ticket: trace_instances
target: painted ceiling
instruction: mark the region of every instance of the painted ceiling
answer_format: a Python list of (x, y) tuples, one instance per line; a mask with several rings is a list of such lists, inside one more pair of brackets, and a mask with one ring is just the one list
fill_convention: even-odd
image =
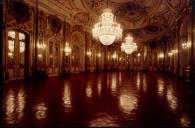
[[(169, 35), (175, 27), (177, 21), (181, 16), (185, 10), (189, 5), (189, 0), (39, 0), (39, 7), (64, 19), (74, 24), (82, 25), (84, 28), (90, 32), (93, 26), (98, 20), (100, 15), (104, 9), (108, 7), (111, 8), (116, 17), (118, 24), (119, 22), (124, 30), (124, 34), (126, 33), (130, 33), (133, 35), (137, 42), (142, 42), (147, 40), (151, 40), (159, 38)], [(31, 3), (35, 0), (24, 0)]]

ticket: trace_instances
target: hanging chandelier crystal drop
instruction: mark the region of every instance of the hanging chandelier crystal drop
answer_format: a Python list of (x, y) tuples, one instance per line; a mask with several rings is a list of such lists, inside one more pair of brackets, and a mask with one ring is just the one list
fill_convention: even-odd
[(133, 38), (129, 35), (125, 38), (125, 42), (123, 42), (121, 46), (121, 50), (125, 52), (126, 54), (130, 54), (137, 50), (137, 46), (136, 43), (133, 42)]
[(101, 15), (98, 23), (95, 24), (93, 29), (92, 30), (92, 34), (95, 39), (99, 39), (102, 44), (105, 45), (110, 45), (116, 40), (120, 39), (122, 36), (122, 30), (120, 26), (121, 25), (116, 22), (116, 19), (111, 10), (112, 9), (105, 9), (103, 13)]

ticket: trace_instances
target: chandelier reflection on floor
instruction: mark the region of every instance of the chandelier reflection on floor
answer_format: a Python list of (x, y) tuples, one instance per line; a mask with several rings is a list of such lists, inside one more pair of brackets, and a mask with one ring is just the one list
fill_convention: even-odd
[(123, 42), (121, 46), (121, 50), (125, 52), (126, 54), (130, 54), (137, 50), (137, 46), (136, 43), (133, 42), (133, 38), (129, 35), (125, 38), (125, 42)]
[(105, 9), (103, 13), (101, 15), (98, 23), (95, 24), (93, 29), (92, 30), (92, 34), (95, 39), (99, 39), (102, 44), (105, 45), (110, 45), (116, 40), (120, 39), (122, 36), (122, 30), (120, 26), (121, 25), (116, 22), (116, 18), (113, 14), (111, 10), (112, 9), (106, 8), (108, 9)]

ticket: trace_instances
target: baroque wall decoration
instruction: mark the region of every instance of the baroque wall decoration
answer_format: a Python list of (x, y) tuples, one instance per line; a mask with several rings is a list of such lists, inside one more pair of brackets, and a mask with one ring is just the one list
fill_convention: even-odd
[[(102, 58), (107, 58), (107, 55), (112, 55), (116, 50), (118, 53), (118, 55), (122, 54), (118, 48), (120, 47), (120, 41), (111, 46), (107, 48), (104, 47), (99, 43), (91, 38), (91, 32), (86, 30), (95, 22), (99, 14), (107, 5), (107, 0), (49, 0), (45, 1), (39, 0), (38, 23), (38, 38), (41, 43), (42, 41), (48, 46), (50, 41), (51, 43), (56, 45), (50, 45), (54, 46), (62, 51), (63, 47), (65, 41), (68, 41), (72, 47), (73, 56), (75, 57), (74, 63), (80, 72), (84, 70), (86, 52), (89, 48), (92, 53), (90, 65), (94, 66), (97, 58), (98, 53), (100, 52)], [(142, 47), (150, 45), (149, 49), (155, 50), (159, 44), (161, 37), (169, 37), (168, 43), (177, 45), (177, 40), (175, 40), (177, 37), (175, 26), (178, 21), (181, 17), (179, 13), (175, 12), (180, 12), (184, 10), (183, 7), (186, 6), (186, 2), (181, 0), (175, 1), (162, 0), (136, 0), (132, 2), (132, 0), (109, 0), (108, 5), (114, 9), (114, 10), (120, 18), (117, 19), (125, 29), (125, 33), (132, 33), (133, 37), (134, 37), (136, 42), (139, 46), (139, 50), (142, 51)], [(35, 29), (32, 27), (35, 26), (34, 20), (35, 16), (35, 4), (29, 4), (33, 0), (7, 0), (5, 3), (7, 4), (6, 9), (8, 9), (4, 12), (5, 22), (5, 26), (6, 30), (7, 30), (13, 27), (19, 30), (24, 30), (33, 32)], [(46, 62), (49, 56), (48, 53), (48, 49), (46, 48), (43, 55), (46, 67), (47, 66)], [(187, 33), (182, 32), (180, 36), (185, 35), (187, 38)], [(33, 39), (35, 35), (31, 34), (29, 38)], [(155, 5), (156, 1), (159, 4), (156, 8)], [(63, 18), (61, 14), (64, 14), (64, 16), (71, 16)], [(187, 31), (185, 24), (184, 27), (184, 31)], [(60, 57), (64, 53), (60, 52)], [(183, 5), (178, 6), (177, 7), (178, 3)], [(171, 39), (174, 40), (175, 42), (169, 40)], [(31, 46), (34, 41), (31, 41)], [(72, 15), (66, 15), (70, 13)], [(108, 61), (108, 64), (112, 63)], [(101, 53), (104, 51), (106, 53)], [(164, 4), (166, 3), (170, 5)]]
[(39, 38), (42, 38), (46, 36), (47, 32), (47, 24), (44, 24), (47, 22), (47, 18), (46, 14), (42, 11), (39, 11), (38, 16), (38, 32)]
[(5, 12), (4, 13), (4, 17), (5, 21), (4, 21), (7, 28), (14, 28), (24, 30), (27, 32), (31, 33), (33, 30), (33, 20), (34, 12), (34, 8), (30, 6), (22, 0), (21, 1), (19, 0), (10, 0), (5, 2), (6, 7), (7, 7)]
[[(77, 66), (73, 68), (73, 71), (84, 71), (85, 61), (85, 39), (82, 33), (78, 31), (73, 31), (71, 35), (71, 44), (74, 49), (72, 53), (73, 61), (75, 57), (79, 59), (80, 60), (75, 61), (75, 63), (79, 64), (74, 66)], [(79, 53), (79, 57), (78, 55)], [(74, 69), (75, 68), (77, 69)]]
[(22, 23), (23, 23), (29, 20), (30, 18), (30, 14), (29, 7), (21, 0), (11, 0), (9, 4), (9, 11), (12, 16), (17, 22)]
[(76, 23), (83, 25), (87, 25), (90, 24), (91, 20), (90, 15), (89, 17), (89, 13), (86, 13), (80, 12), (76, 14), (73, 16), (73, 20), (74, 19)]
[(51, 30), (54, 34), (56, 34), (60, 32), (62, 26), (62, 22), (61, 21), (57, 16), (51, 15), (48, 17), (49, 22), (49, 26)]

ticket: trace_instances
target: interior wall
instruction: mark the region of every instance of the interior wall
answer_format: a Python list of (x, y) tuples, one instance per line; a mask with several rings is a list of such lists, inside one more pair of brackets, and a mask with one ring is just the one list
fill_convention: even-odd
[[(30, 39), (29, 46), (29, 76), (33, 76), (35, 70), (42, 74), (50, 76), (62, 75), (68, 73), (90, 72), (106, 70), (122, 70), (153, 71), (162, 71), (174, 74), (183, 77), (189, 77), (192, 57), (191, 50), (192, 52), (192, 47), (184, 48), (182, 44), (187, 42), (192, 44), (192, 22), (190, 14), (180, 19), (182, 19), (175, 29), (173, 30), (170, 39), (164, 41), (157, 41), (160, 45), (152, 48), (147, 44), (139, 44), (138, 51), (132, 54), (128, 55), (121, 51), (120, 46), (122, 42), (118, 41), (110, 46), (104, 46), (98, 41), (94, 39), (91, 34), (86, 31), (83, 27), (79, 25), (71, 24), (64, 19), (62, 19), (56, 15), (48, 13), (35, 6), (30, 5), (22, 1), (19, 1), (24, 7), (19, 11), (15, 11), (13, 6), (10, 0), (3, 0), (3, 20), (4, 24), (3, 33), (3, 54), (3, 64), (4, 80), (9, 80), (9, 75), (7, 65), (7, 60), (8, 56), (7, 51), (7, 31), (11, 29), (20, 31), (24, 31), (28, 34)], [(66, 42), (70, 44), (71, 52), (67, 54), (64, 51)], [(159, 54), (164, 53), (164, 58), (159, 58)], [(176, 51), (170, 56), (169, 54), (172, 50)]]
[[(120, 42), (116, 42), (114, 45), (105, 47), (98, 41), (93, 39), (91, 34), (85, 31), (82, 26), (78, 25), (70, 24), (56, 15), (49, 14), (40, 9), (35, 6), (30, 5), (22, 1), (19, 1), (19, 4), (23, 5), (23, 8), (18, 12), (14, 10), (14, 6), (18, 9), (17, 5), (12, 5), (12, 1), (8, 0), (9, 1), (4, 1), (4, 22), (5, 26), (3, 29), (5, 40), (3, 40), (4, 48), (3, 54), (4, 60), (3, 64), (4, 66), (4, 80), (9, 80), (9, 74), (7, 70), (7, 57), (8, 59), (7, 49), (8, 45), (7, 40), (7, 31), (14, 28), (14, 30), (23, 31), (28, 32), (30, 40), (29, 61), (29, 77), (31, 77), (35, 71), (39, 73), (39, 75), (56, 76), (61, 75), (65, 73), (76, 73), (88, 71), (93, 72), (93, 71), (112, 70), (134, 70), (132, 69), (141, 70), (143, 67), (139, 65), (143, 65), (142, 56), (137, 57), (137, 52), (131, 55), (127, 55), (120, 50)], [(67, 54), (64, 51), (66, 42), (68, 42), (71, 49), (71, 53)], [(24, 9), (26, 13), (22, 14)], [(141, 49), (139, 52), (143, 54)]]

